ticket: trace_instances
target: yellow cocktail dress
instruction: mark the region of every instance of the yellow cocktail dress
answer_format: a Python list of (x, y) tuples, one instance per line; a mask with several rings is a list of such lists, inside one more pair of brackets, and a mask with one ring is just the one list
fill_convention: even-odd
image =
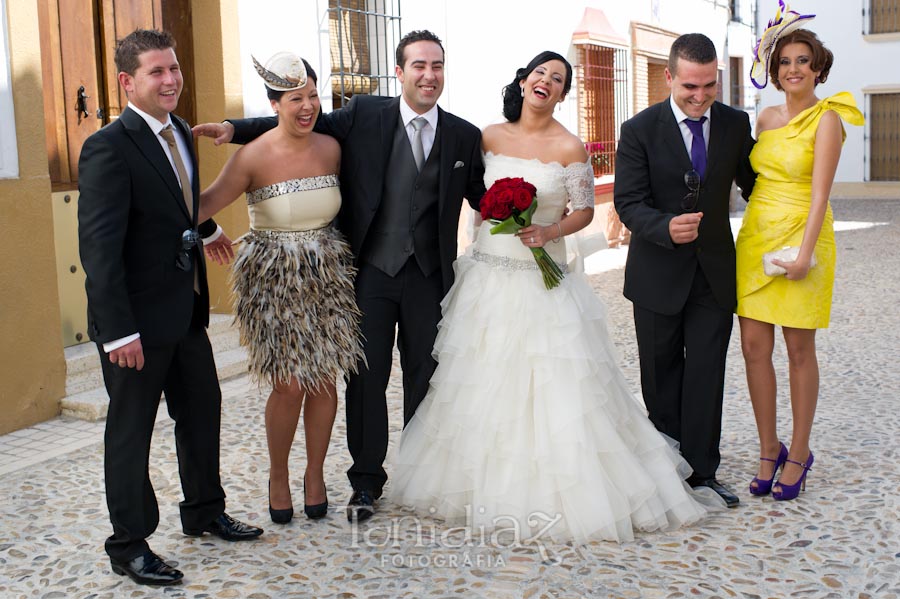
[(736, 243), (737, 261), (737, 315), (788, 327), (807, 329), (826, 328), (829, 324), (835, 268), (835, 244), (832, 209), (829, 203), (814, 252), (817, 263), (803, 280), (793, 281), (781, 276), (769, 277), (763, 271), (762, 254), (788, 246), (797, 246), (801, 244), (811, 202), (815, 139), (819, 121), (826, 111), (833, 110), (846, 122), (855, 125), (863, 125), (864, 118), (850, 93), (842, 92), (824, 99), (797, 115), (784, 127), (762, 132), (749, 158), (757, 177)]

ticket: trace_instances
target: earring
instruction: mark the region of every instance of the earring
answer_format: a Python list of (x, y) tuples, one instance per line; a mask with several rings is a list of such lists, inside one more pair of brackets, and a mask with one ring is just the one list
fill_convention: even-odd
[(520, 93), (521, 97), (524, 97), (524, 86), (520, 86)]
[(821, 81), (819, 76), (816, 76), (815, 79), (815, 84), (818, 85)]

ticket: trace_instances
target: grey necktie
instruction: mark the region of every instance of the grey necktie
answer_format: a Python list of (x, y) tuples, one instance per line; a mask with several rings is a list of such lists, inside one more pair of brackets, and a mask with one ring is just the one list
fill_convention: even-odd
[(187, 174), (186, 169), (175, 140), (173, 129), (171, 125), (167, 125), (159, 134), (167, 143), (171, 152), (181, 186), (183, 196), (189, 216), (193, 219), (193, 199), (190, 179)]
[(421, 172), (425, 159), (424, 148), (422, 140), (422, 129), (427, 124), (427, 120), (422, 117), (416, 117), (410, 122), (414, 128), (414, 131), (411, 142), (412, 153), (417, 166), (418, 171)]

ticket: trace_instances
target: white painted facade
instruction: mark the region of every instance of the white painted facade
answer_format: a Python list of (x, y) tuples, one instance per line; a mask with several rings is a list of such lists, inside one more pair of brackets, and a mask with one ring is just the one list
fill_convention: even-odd
[[(865, 35), (864, 11), (868, 6), (868, 0), (845, 2), (813, 0), (791, 0), (790, 8), (802, 14), (816, 14), (816, 18), (805, 26), (815, 32), (827, 47), (834, 53), (835, 59), (828, 80), (817, 89), (817, 97), (823, 98), (841, 91), (851, 91), (864, 115), (869, 116), (869, 109), (866, 94), (875, 91), (900, 93), (900, 33), (871, 35)], [(841, 182), (860, 182), (868, 180), (868, 158), (870, 150), (867, 144), (869, 123), (865, 127), (845, 126), (847, 136), (835, 180)], [(774, 15), (778, 0), (761, 0), (759, 4), (758, 26), (761, 30)], [(783, 95), (770, 84), (760, 95), (763, 106), (783, 103)]]
[[(401, 0), (401, 33), (417, 29), (430, 29), (443, 40), (446, 53), (446, 83), (439, 105), (481, 127), (502, 119), (500, 93), (502, 87), (511, 81), (516, 71), (542, 50), (554, 50), (574, 60), (576, 54), (572, 39), (586, 8), (602, 9), (618, 37), (630, 45), (633, 21), (679, 34), (696, 30), (707, 35), (715, 42), (724, 69), (723, 86), (728, 101), (728, 55), (745, 56), (744, 64), (749, 70), (751, 46), (754, 40), (751, 26), (756, 0), (742, 0), (739, 4), (744, 24), (730, 22), (729, 0), (653, 0), (631, 1), (515, 0)], [(261, 81), (250, 65), (250, 53), (262, 61), (279, 50), (291, 50), (305, 57), (320, 75), (319, 88), (324, 110), (331, 106), (331, 87), (327, 75), (330, 71), (327, 0), (268, 0), (264, 11), (259, 9), (259, 0), (239, 0), (241, 58), (244, 62), (243, 73), (244, 104), (246, 116), (271, 114)], [(557, 114), (557, 118), (577, 134), (576, 98), (573, 92)], [(746, 88), (745, 106), (754, 107), (756, 94)], [(634, 79), (629, 71), (629, 87)], [(629, 104), (627, 114), (634, 112)]]

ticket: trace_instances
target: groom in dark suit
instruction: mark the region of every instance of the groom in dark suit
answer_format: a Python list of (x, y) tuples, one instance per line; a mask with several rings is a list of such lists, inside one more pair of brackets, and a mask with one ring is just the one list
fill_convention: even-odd
[(119, 41), (115, 55), (118, 78), (128, 97), (128, 106), (118, 119), (86, 139), (79, 160), (79, 236), (81, 260), (85, 271), (90, 336), (98, 345), (105, 384), (110, 398), (105, 435), (105, 484), (113, 533), (105, 543), (114, 573), (127, 575), (140, 584), (161, 585), (178, 583), (184, 575), (151, 552), (146, 539), (158, 526), (159, 512), (148, 470), (150, 444), (161, 394), (165, 392), (167, 409), (175, 422), (176, 447), (184, 499), (180, 504), (182, 526), (186, 535), (199, 536), (209, 532), (230, 541), (256, 538), (263, 530), (240, 523), (224, 513), (225, 501), (219, 475), (220, 390), (207, 331), (209, 304), (205, 264), (198, 246), (197, 217), (199, 178), (189, 125), (171, 113), (176, 107), (184, 82), (169, 33), (139, 29)]
[[(347, 107), (321, 116), (315, 130), (333, 136), (342, 144), (342, 161), (340, 179), (343, 202), (337, 222), (357, 258), (356, 297), (363, 315), (361, 323), (367, 363), (348, 379), (346, 406), (348, 446), (354, 463), (347, 473), (354, 491), (348, 506), (348, 519), (361, 521), (370, 517), (387, 478), (383, 465), (388, 445), (388, 419), (385, 394), (390, 374), (395, 333), (400, 353), (404, 391), (404, 423), (408, 422), (424, 397), (437, 362), (431, 356), (440, 317), (440, 301), (453, 283), (453, 263), (457, 254), (457, 226), (464, 196), (476, 210), (484, 190), (480, 132), (476, 127), (436, 106), (444, 84), (444, 51), (440, 39), (429, 31), (412, 31), (402, 38), (396, 50), (396, 74), (402, 85), (402, 96), (393, 98), (355, 95)], [(277, 124), (275, 116), (197, 127), (196, 133), (217, 137), (217, 142), (229, 141), (233, 124), (233, 142), (246, 143)]]
[(737, 180), (745, 198), (750, 196), (755, 177), (748, 160), (753, 143), (748, 115), (715, 101), (718, 84), (718, 65), (715, 46), (702, 34), (685, 34), (672, 44), (666, 74), (671, 97), (646, 109), (623, 124), (616, 156), (614, 202), (621, 220), (632, 232), (626, 265), (624, 295), (633, 302), (643, 396), (651, 420), (660, 431), (680, 442), (681, 452), (694, 471), (688, 484), (713, 488), (731, 508), (739, 503), (738, 497), (715, 479), (720, 459), (719, 447), (726, 358), (736, 301), (735, 249), (729, 219), (729, 202), (732, 182)]

